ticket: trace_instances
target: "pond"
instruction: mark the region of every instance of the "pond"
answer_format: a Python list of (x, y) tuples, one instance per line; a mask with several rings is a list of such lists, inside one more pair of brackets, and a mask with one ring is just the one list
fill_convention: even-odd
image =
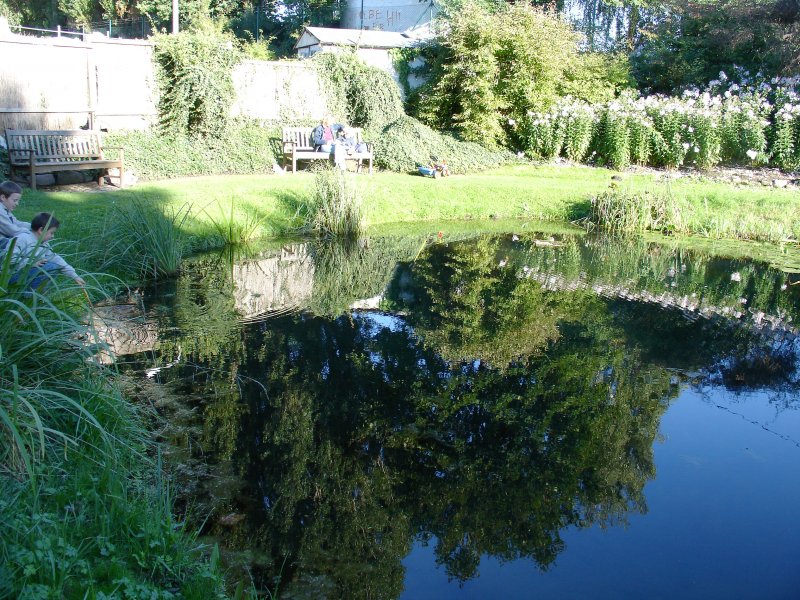
[(721, 258), (640, 241), (527, 232), (515, 234), (374, 238), (349, 246), (291, 243), (257, 252), (197, 257), (175, 281), (131, 296), (128, 306), (107, 307), (106, 335), (132, 393), (167, 417), (161, 435), (182, 505), (195, 517), (205, 542), (219, 544), (227, 569), (282, 598), (588, 598), (796, 598), (800, 587), (800, 374), (798, 370), (800, 293), (797, 277), (755, 262)]

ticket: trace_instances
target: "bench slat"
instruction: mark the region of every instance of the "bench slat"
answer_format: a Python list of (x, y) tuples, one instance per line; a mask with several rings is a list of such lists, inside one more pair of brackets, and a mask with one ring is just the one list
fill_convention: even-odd
[(31, 185), (35, 190), (35, 175), (39, 172), (50, 172), (74, 169), (78, 170), (95, 169), (105, 170), (111, 167), (119, 167), (121, 179), (124, 169), (121, 151), (119, 160), (103, 160), (102, 140), (100, 132), (88, 130), (10, 130), (6, 129), (6, 139), (10, 165), (14, 168), (27, 168), (31, 177)]

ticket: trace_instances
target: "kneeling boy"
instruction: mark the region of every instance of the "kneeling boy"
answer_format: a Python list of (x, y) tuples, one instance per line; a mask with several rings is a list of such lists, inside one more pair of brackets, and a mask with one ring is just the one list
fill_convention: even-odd
[(49, 243), (60, 224), (50, 213), (39, 213), (31, 220), (31, 231), (20, 234), (13, 238), (14, 244), (11, 261), (12, 267), (19, 271), (11, 278), (10, 283), (14, 283), (23, 276), (23, 272), (27, 269), (28, 288), (36, 289), (54, 274), (59, 272), (71, 278), (81, 286), (85, 285), (85, 281), (77, 275), (76, 270), (50, 248)]

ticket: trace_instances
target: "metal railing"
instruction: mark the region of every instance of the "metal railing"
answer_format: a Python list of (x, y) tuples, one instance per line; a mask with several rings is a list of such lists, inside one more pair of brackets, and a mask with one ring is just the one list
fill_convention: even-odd
[(32, 32), (32, 35), (36, 35), (39, 37), (68, 37), (72, 36), (84, 39), (86, 33), (84, 30), (80, 31), (63, 30), (59, 25), (56, 29), (47, 29), (31, 27), (27, 27), (18, 25), (9, 25), (9, 29), (16, 30), (21, 33)]
[(152, 34), (152, 26), (145, 16), (133, 19), (112, 20), (92, 22), (88, 28), (82, 26), (80, 31), (68, 30), (58, 26), (54, 29), (50, 29), (10, 25), (10, 29), (15, 30), (24, 35), (32, 35), (40, 37), (66, 37), (85, 41), (87, 36), (93, 33), (100, 33), (110, 38), (135, 39), (145, 39)]

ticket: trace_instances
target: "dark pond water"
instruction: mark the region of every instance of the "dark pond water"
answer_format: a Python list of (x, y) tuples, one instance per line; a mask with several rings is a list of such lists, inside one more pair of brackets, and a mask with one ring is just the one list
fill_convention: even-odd
[(711, 257), (636, 241), (529, 234), (456, 238), (381, 238), (350, 247), (292, 244), (250, 255), (198, 257), (176, 281), (132, 299), (130, 306), (110, 309), (109, 339), (134, 390), (168, 417), (163, 436), (183, 503), (199, 515), (205, 540), (219, 544), (229, 568), (283, 598), (800, 598), (800, 378), (796, 324), (800, 316), (800, 289), (791, 275), (752, 262)]

